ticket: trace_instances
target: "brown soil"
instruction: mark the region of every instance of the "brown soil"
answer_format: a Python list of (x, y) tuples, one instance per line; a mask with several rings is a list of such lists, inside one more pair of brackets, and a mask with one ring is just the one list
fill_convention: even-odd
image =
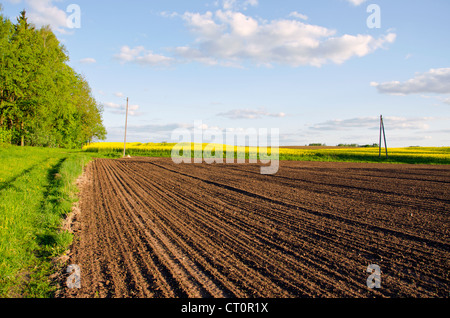
[[(61, 289), (59, 297), (146, 297), (167, 298), (190, 297), (273, 297), (277, 298), (312, 297), (449, 297), (450, 243), (449, 239), (450, 185), (450, 166), (441, 166), (303, 162), (282, 162), (277, 175), (260, 175), (260, 166), (251, 164), (226, 164), (222, 165), (190, 164), (175, 165), (169, 158), (134, 158), (116, 160), (98, 159), (86, 168), (87, 181), (81, 191), (80, 213), (77, 217), (80, 227), (75, 226), (75, 238), (68, 264), (78, 264), (81, 269), (81, 289)], [(381, 289), (370, 289), (365, 285), (369, 274), (365, 271), (370, 263), (381, 267)]]

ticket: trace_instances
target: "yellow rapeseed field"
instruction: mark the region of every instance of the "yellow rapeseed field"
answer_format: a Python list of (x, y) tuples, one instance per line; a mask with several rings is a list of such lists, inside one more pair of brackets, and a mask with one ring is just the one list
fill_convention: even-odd
[[(281, 160), (324, 161), (378, 162), (403, 163), (448, 164), (450, 164), (450, 147), (419, 147), (397, 148), (388, 148), (389, 159), (385, 159), (385, 151), (383, 147), (380, 159), (379, 157), (379, 148), (375, 147), (363, 147), (359, 148), (355, 147), (348, 148), (344, 147), (334, 147), (321, 149), (304, 147), (297, 149), (285, 148), (281, 147), (278, 149), (272, 149), (268, 148), (268, 153), (272, 159), (277, 157)], [(171, 157), (173, 148), (177, 144), (171, 143), (127, 143), (126, 147), (127, 153), (133, 156), (142, 156)], [(264, 157), (265, 151), (256, 147), (241, 147), (210, 144), (201, 144), (201, 148), (204, 153), (204, 157), (208, 157), (208, 154), (223, 151), (225, 156), (227, 150), (230, 151), (230, 146), (238, 158), (243, 156), (255, 158), (257, 154), (261, 151), (261, 157)], [(93, 143), (84, 147), (83, 150), (88, 152), (115, 153), (119, 153), (123, 152), (124, 144), (119, 142), (107, 142), (103, 143)], [(195, 144), (178, 144), (178, 152), (179, 154), (182, 149), (192, 151), (192, 156), (194, 156), (194, 151), (200, 149), (200, 144)]]

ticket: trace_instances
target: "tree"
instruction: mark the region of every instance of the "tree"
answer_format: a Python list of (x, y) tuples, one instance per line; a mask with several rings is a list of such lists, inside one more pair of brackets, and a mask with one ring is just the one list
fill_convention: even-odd
[(24, 145), (73, 148), (79, 147), (88, 140), (105, 138), (106, 132), (102, 122), (102, 108), (92, 96), (88, 82), (68, 65), (69, 58), (66, 49), (59, 42), (54, 34), (48, 26), (37, 29), (28, 22), (25, 10), (20, 14), (16, 24), (12, 24), (9, 20), (0, 15), (0, 128), (11, 133), (13, 143)]
[(14, 31), (14, 27), (12, 23), (1, 14), (2, 10), (1, 5), (0, 8), (0, 79), (0, 127), (2, 127), (7, 124), (7, 123), (10, 118), (10, 109), (14, 101), (11, 95), (11, 91), (12, 81), (10, 65), (9, 64), (11, 56), (11, 47), (10, 42)]

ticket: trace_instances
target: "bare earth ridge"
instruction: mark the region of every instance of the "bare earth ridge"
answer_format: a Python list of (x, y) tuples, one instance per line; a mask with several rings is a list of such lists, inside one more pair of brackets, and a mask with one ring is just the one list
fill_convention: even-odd
[[(168, 158), (133, 158), (116, 160), (98, 159), (86, 168), (79, 204), (80, 212), (76, 215), (75, 238), (67, 264), (77, 264), (81, 270), (81, 289), (68, 289), (62, 281), (59, 297), (142, 297), (169, 298), (192, 297), (236, 297), (240, 298), (263, 297), (285, 298), (300, 297), (449, 297), (450, 246), (449, 237), (450, 187), (450, 167), (443, 166), (305, 162), (281, 162), (277, 175), (261, 175), (259, 164), (186, 164), (176, 165)], [(365, 283), (370, 274), (366, 270), (371, 263), (381, 267), (381, 288), (369, 289)]]

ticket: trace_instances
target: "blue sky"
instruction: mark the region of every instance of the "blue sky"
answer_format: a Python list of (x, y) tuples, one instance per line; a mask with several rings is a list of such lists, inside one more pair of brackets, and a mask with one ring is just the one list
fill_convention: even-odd
[[(170, 141), (171, 133), (177, 128), (192, 129), (195, 121), (202, 121), (203, 127), (212, 130), (259, 128), (280, 128), (280, 145), (303, 145), (311, 143), (325, 143), (329, 145), (344, 143), (372, 144), (378, 142), (379, 115), (384, 114), (388, 146), (450, 146), (450, 13), (450, 2), (446, 0), (421, 1), (417, 0), (318, 0), (314, 1), (232, 0), (189, 1), (95, 0), (3, 0), (4, 14), (14, 20), (22, 9), (26, 8), (30, 21), (38, 26), (49, 24), (69, 52), (71, 66), (86, 77), (98, 102), (104, 105), (104, 123), (108, 131), (108, 141), (123, 141), (125, 98), (130, 98), (129, 141), (150, 142)], [(71, 4), (78, 5), (80, 27), (71, 28), (67, 21), (77, 21), (77, 11), (66, 11)], [(371, 20), (375, 11), (367, 11), (370, 4), (378, 5), (380, 20)], [(368, 21), (380, 22), (380, 28), (370, 28)]]

